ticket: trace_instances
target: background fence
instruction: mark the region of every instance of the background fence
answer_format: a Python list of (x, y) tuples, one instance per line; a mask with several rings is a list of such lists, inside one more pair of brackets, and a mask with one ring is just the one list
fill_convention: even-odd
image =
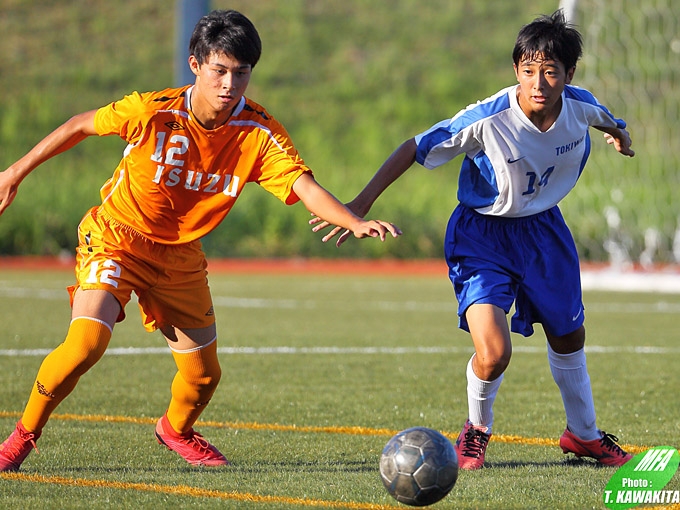
[(579, 0), (563, 3), (584, 36), (585, 47), (584, 56), (578, 67), (575, 83), (593, 91), (614, 113), (627, 121), (636, 152), (635, 159), (626, 160), (603, 144), (594, 142), (592, 156), (579, 184), (565, 201), (563, 208), (577, 237), (580, 250), (586, 258), (597, 260), (607, 258), (614, 264), (626, 266), (639, 261), (644, 267), (656, 262), (680, 262), (680, 87), (680, 4), (672, 0)]

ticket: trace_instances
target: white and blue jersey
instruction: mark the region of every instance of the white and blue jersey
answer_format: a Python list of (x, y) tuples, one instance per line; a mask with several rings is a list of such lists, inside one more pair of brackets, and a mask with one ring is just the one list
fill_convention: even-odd
[(488, 98), (463, 110), (451, 119), (439, 123), (414, 138), (417, 144), (416, 161), (427, 168), (435, 168), (460, 155), (465, 155), (459, 177), (458, 204), (449, 221), (445, 238), (445, 252), (449, 273), (459, 305), (460, 327), (469, 331), (465, 313), (472, 304), (493, 304), (508, 313), (514, 302), (515, 312), (511, 321), (511, 330), (525, 336), (533, 334), (533, 323), (541, 323), (546, 331), (556, 336), (569, 334), (581, 326), (584, 319), (578, 255), (574, 241), (557, 205), (575, 185), (583, 170), (590, 151), (589, 126), (625, 128), (625, 121), (616, 118), (587, 91), (573, 86), (566, 86), (562, 95), (562, 108), (554, 124), (544, 133), (532, 124), (518, 105), (515, 86), (511, 86)]
[(576, 183), (584, 167), (590, 151), (590, 138), (588, 132), (590, 126), (625, 128), (625, 121), (616, 118), (587, 90), (567, 85), (562, 94), (562, 109), (553, 126), (543, 133), (533, 125), (520, 108), (516, 95), (517, 86), (511, 86), (484, 100), (469, 106), (452, 118), (441, 122), (415, 137), (417, 148), (416, 161), (428, 169), (437, 167), (460, 155), (465, 154), (459, 177), (458, 201), (482, 214), (509, 217), (528, 216), (551, 208), (564, 198)]

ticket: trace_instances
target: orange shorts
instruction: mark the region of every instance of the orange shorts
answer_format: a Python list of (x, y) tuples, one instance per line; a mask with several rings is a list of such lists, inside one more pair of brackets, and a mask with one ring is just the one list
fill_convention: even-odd
[(180, 328), (204, 328), (215, 323), (212, 300), (207, 279), (207, 264), (200, 241), (179, 245), (168, 245), (152, 242), (137, 232), (106, 217), (101, 209), (94, 207), (83, 218), (78, 228), (79, 245), (76, 251), (76, 273), (77, 284), (68, 288), (72, 302), (76, 289), (103, 289), (113, 294), (121, 305), (121, 313), (116, 321), (121, 322), (125, 317), (125, 307), (130, 300), (133, 290), (137, 296), (144, 327), (151, 332), (163, 326), (174, 326)]

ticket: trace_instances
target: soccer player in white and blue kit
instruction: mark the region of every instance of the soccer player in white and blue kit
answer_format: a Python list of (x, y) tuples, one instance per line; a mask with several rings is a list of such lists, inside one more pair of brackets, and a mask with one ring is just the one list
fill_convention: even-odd
[[(570, 85), (583, 48), (580, 33), (566, 22), (561, 10), (549, 16), (541, 16), (521, 29), (512, 54), (518, 85), (510, 86), (403, 143), (385, 162), (359, 195), (347, 206), (363, 217), (381, 193), (416, 162), (430, 169), (443, 165), (459, 155), (465, 154), (459, 176), (458, 202), (448, 225), (445, 240), (445, 254), (459, 307), (460, 327), (471, 334), (475, 351), (467, 366), (469, 417), (455, 445), (461, 469), (481, 469), (493, 424), (493, 404), (513, 350), (507, 316), (514, 302), (515, 312), (510, 322), (511, 331), (527, 336), (533, 335), (533, 324), (540, 323), (546, 335), (549, 364), (565, 405), (567, 427), (559, 441), (563, 452), (593, 458), (603, 465), (620, 466), (633, 457), (617, 445), (617, 438), (598, 429), (584, 350), (585, 334), (579, 263), (574, 241), (557, 205), (577, 183), (590, 152), (590, 126), (604, 132), (606, 141), (624, 156), (634, 156), (625, 122), (614, 117), (589, 91)], [(324, 237), (325, 242), (341, 232), (337, 227)], [(329, 224), (312, 220), (316, 232)], [(338, 237), (338, 246), (349, 236), (346, 231)]]

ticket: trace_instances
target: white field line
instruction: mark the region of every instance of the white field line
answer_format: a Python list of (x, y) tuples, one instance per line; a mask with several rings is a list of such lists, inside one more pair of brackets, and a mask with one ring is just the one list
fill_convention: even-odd
[[(309, 309), (332, 308), (336, 310), (355, 310), (361, 308), (361, 303), (342, 301), (331, 301), (240, 297), (214, 295), (213, 304), (217, 307), (237, 309)], [(662, 313), (675, 314), (680, 312), (680, 302), (671, 302), (661, 299), (655, 302), (641, 303), (630, 302), (626, 303), (586, 303), (586, 311), (591, 312), (616, 313)], [(371, 307), (384, 311), (403, 312), (455, 312), (456, 304), (452, 295), (450, 300), (440, 301), (370, 301)], [(68, 299), (65, 289), (45, 289), (37, 287), (26, 287), (12, 286), (9, 282), (0, 280), (0, 297), (64, 301)]]
[[(258, 347), (245, 347), (219, 347), (217, 353), (227, 355), (344, 355), (349, 354), (372, 355), (434, 354), (438, 355), (446, 354), (472, 353), (472, 347), (336, 347), (332, 346), (324, 347), (296, 347), (292, 346)], [(680, 354), (680, 347), (632, 346), (628, 347), (612, 346), (596, 346), (586, 346), (586, 352), (590, 354), (614, 354), (657, 355)], [(171, 354), (168, 347), (148, 347), (144, 348), (126, 347), (108, 349), (105, 354), (114, 356), (137, 355), (148, 355)], [(0, 357), (43, 357), (50, 353), (52, 349), (0, 349)], [(545, 347), (519, 346), (513, 346), (513, 354), (545, 354)]]
[[(220, 347), (217, 352), (228, 355), (247, 354), (265, 355), (270, 354), (400, 354), (443, 354), (472, 353), (471, 347), (362, 347), (284, 347)], [(257, 298), (248, 298), (224, 296), (213, 296), (214, 305), (223, 308), (242, 309), (313, 309), (331, 306), (335, 309), (355, 309), (361, 305), (345, 302), (332, 303), (309, 300)], [(653, 303), (587, 303), (587, 312), (612, 313), (645, 313), (676, 314), (680, 312), (680, 304), (661, 300)], [(371, 302), (371, 306), (384, 311), (403, 312), (438, 312), (455, 313), (455, 302), (396, 301), (383, 301)], [(64, 301), (68, 298), (64, 289), (45, 289), (37, 287), (16, 287), (5, 281), (0, 281), (0, 297), (25, 298), (60, 301)], [(671, 348), (647, 346), (622, 347), (587, 346), (586, 351), (592, 353), (669, 354), (680, 354), (680, 348)], [(168, 347), (137, 348), (133, 347), (108, 348), (107, 355), (165, 354), (169, 352)], [(0, 356), (8, 357), (25, 356), (46, 356), (52, 349), (0, 349)], [(546, 349), (542, 347), (514, 346), (513, 353), (543, 353)]]

